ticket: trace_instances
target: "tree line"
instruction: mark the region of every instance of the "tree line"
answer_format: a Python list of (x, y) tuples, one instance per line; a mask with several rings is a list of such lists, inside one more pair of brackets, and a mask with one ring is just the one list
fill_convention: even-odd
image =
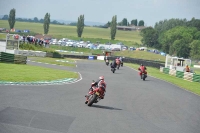
[(154, 27), (148, 27), (142, 30), (141, 31), (141, 36), (143, 37), (141, 41), (145, 46), (154, 48), (159, 49), (168, 54), (176, 56), (185, 58), (200, 59), (200, 19), (197, 19), (193, 18), (189, 21), (185, 19), (176, 19), (172, 19), (159, 21), (160, 22), (156, 22)]
[[(40, 23), (44, 23), (44, 19), (39, 19), (36, 17), (32, 18), (34, 19), (26, 18), (15, 18), (16, 21), (23, 22), (29, 22)], [(52, 24), (64, 25), (65, 24), (57, 21), (58, 20), (54, 20), (49, 23)], [(8, 20), (9, 16), (10, 15), (4, 15), (2, 18), (2, 20)]]
[[(15, 17), (16, 11), (14, 8), (10, 10), (9, 16), (4, 15), (3, 19), (6, 20), (7, 18), (9, 25), (10, 29), (13, 29), (16, 21)], [(76, 24), (77, 28), (77, 36), (80, 37), (82, 36), (83, 30), (85, 25), (84, 22), (84, 15), (80, 15), (78, 18), (78, 20)], [(44, 34), (48, 34), (50, 26), (50, 13), (46, 13), (44, 17), (41, 22), (43, 22)], [(117, 16), (115, 16), (117, 15), (113, 16), (112, 21), (110, 23), (111, 28), (109, 29), (111, 29), (110, 36), (111, 40), (114, 40), (115, 38), (116, 32), (117, 20)], [(37, 20), (36, 17), (35, 20)]]

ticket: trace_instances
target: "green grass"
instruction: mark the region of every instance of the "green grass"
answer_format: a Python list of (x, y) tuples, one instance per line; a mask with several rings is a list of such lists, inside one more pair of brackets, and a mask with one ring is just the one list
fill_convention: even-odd
[[(110, 29), (99, 28), (95, 27), (84, 27), (83, 33), (82, 35), (82, 39), (86, 41), (90, 40), (91, 41), (94, 43), (94, 42), (99, 41), (102, 43), (104, 43), (110, 41)], [(54, 37), (59, 39), (63, 38), (67, 38), (79, 40), (78, 39), (76, 29), (78, 28), (75, 26), (57, 25), (51, 24), (50, 27), (49, 32), (48, 34), (53, 36)], [(133, 45), (136, 43), (141, 44), (141, 39), (140, 32), (136, 31), (125, 31), (117, 30), (116, 36), (115, 39), (117, 41), (112, 41), (113, 43), (115, 42), (119, 42), (119, 41), (123, 42), (128, 46)], [(43, 34), (43, 24), (41, 23), (20, 22), (19, 22), (17, 20), (15, 24), (15, 29), (19, 29), (23, 30), (24, 29), (28, 29), (33, 32), (36, 33)], [(9, 26), (8, 21), (4, 20), (0, 20), (0, 27), (3, 27), (9, 29)]]
[(200, 68), (196, 68), (192, 67), (191, 69), (193, 69), (196, 74), (200, 75)]
[(0, 71), (1, 75), (0, 77), (0, 81), (20, 82), (24, 82), (39, 81), (48, 81), (60, 79), (67, 78), (78, 78), (78, 74), (74, 72), (70, 72), (62, 70), (53, 69), (41, 67), (35, 66), (26, 65), (12, 64), (8, 64), (0, 63)]
[(0, 34), (0, 39), (6, 39), (6, 34)]
[(46, 63), (60, 65), (71, 67), (75, 67), (74, 60), (70, 59), (64, 59), (56, 58), (42, 57), (29, 57), (30, 60), (33, 61), (41, 62)]
[(143, 59), (158, 61), (162, 61), (165, 62), (165, 56), (163, 56), (159, 54), (155, 54), (150, 52), (144, 51), (136, 51), (138, 50), (131, 51), (125, 50), (127, 51), (118, 51), (114, 52), (114, 55), (117, 56), (121, 56), (134, 58)]
[[(176, 77), (165, 74), (160, 72), (159, 69), (154, 68), (150, 67), (147, 67), (147, 69), (148, 75), (164, 80), (169, 82), (180, 87), (192, 92), (196, 94), (200, 95), (200, 83), (198, 82), (192, 82), (184, 80), (180, 78), (176, 78)], [(135, 69), (138, 69), (138, 65), (134, 64), (132, 64), (126, 63), (125, 65), (129, 66)]]

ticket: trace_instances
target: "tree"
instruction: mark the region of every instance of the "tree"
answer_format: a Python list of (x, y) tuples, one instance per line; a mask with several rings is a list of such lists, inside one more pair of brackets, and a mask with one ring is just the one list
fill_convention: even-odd
[(162, 47), (158, 45), (158, 40), (157, 42), (158, 38), (158, 33), (156, 32), (157, 31), (152, 28), (153, 27), (148, 27), (146, 28), (141, 30), (141, 36), (143, 37), (141, 41), (142, 43), (148, 47), (154, 47), (159, 49), (160, 48)]
[(111, 36), (111, 40), (114, 40), (115, 38), (116, 32), (117, 26), (116, 28), (117, 24), (117, 16), (116, 15), (112, 17), (111, 26), (110, 28), (111, 32), (110, 31)]
[(110, 27), (111, 23), (111, 22), (108, 21), (105, 26)]
[(8, 15), (4, 15), (2, 19), (3, 20), (8, 20)]
[(128, 22), (126, 18), (125, 17), (122, 21), (122, 26), (127, 26), (128, 24)]
[(117, 24), (118, 26), (122, 26), (122, 22), (118, 22)]
[(191, 49), (190, 53), (190, 57), (193, 59), (197, 59), (200, 60), (200, 40), (194, 40), (190, 45)]
[(142, 20), (140, 20), (138, 24), (138, 26), (144, 26), (144, 21)]
[(192, 27), (178, 26), (174, 28), (164, 32), (160, 37), (159, 35), (159, 41), (162, 46), (162, 50), (167, 53), (177, 55), (177, 56), (187, 58), (189, 56), (190, 48), (189, 44), (193, 41), (194, 36), (197, 31), (198, 30), (194, 27)]
[(40, 23), (44, 23), (44, 19), (40, 19), (39, 21)]
[(84, 15), (80, 15), (78, 18), (77, 27), (77, 32), (79, 38), (80, 36), (81, 38), (82, 34), (84, 27)]
[(200, 40), (200, 31), (199, 31), (195, 33), (194, 38), (196, 40)]
[(44, 34), (48, 34), (49, 30), (50, 20), (50, 13), (46, 13), (44, 19), (43, 27), (44, 29)]
[(177, 26), (186, 26), (187, 22), (187, 20), (185, 19), (175, 19), (174, 18), (167, 20), (167, 19), (157, 22), (156, 23), (154, 27), (154, 28), (160, 35), (163, 31), (164, 32), (173, 28)]
[(34, 17), (34, 22), (39, 22), (39, 21), (37, 17)]
[(191, 20), (187, 22), (187, 26), (194, 27), (196, 27), (199, 31), (200, 29), (200, 19), (198, 19), (192, 18)]
[(133, 19), (131, 22), (131, 24), (137, 26), (137, 22), (138, 24), (137, 19)]
[(15, 24), (15, 14), (16, 10), (14, 8), (10, 10), (10, 12), (8, 20), (10, 28), (11, 29), (13, 29)]

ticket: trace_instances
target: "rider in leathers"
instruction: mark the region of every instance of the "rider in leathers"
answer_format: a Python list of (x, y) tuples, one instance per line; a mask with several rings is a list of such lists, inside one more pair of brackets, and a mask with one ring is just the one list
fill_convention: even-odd
[(110, 63), (111, 68), (116, 68), (117, 66), (116, 60), (114, 59), (111, 63), (111, 65)]
[[(94, 86), (98, 88), (102, 88), (104, 91), (104, 93), (102, 97), (100, 98), (103, 99), (104, 99), (105, 94), (106, 90), (106, 82), (104, 80), (104, 76), (100, 76), (98, 82), (97, 80), (94, 84)], [(85, 96), (87, 98), (85, 104), (89, 103), (88, 102), (88, 99), (90, 95), (89, 93), (91, 90), (92, 92), (94, 88), (91, 87), (89, 90), (88, 94)]]
[(142, 73), (145, 72), (143, 73), (147, 75), (146, 68), (142, 63), (138, 69), (140, 71), (139, 74), (142, 80)]

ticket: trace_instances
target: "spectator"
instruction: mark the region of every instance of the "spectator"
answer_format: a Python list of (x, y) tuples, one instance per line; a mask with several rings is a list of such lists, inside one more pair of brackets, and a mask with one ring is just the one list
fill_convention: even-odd
[(25, 35), (23, 35), (23, 41), (25, 44)]
[(186, 72), (190, 72), (190, 69), (188, 65), (187, 64), (185, 70), (186, 68)]

